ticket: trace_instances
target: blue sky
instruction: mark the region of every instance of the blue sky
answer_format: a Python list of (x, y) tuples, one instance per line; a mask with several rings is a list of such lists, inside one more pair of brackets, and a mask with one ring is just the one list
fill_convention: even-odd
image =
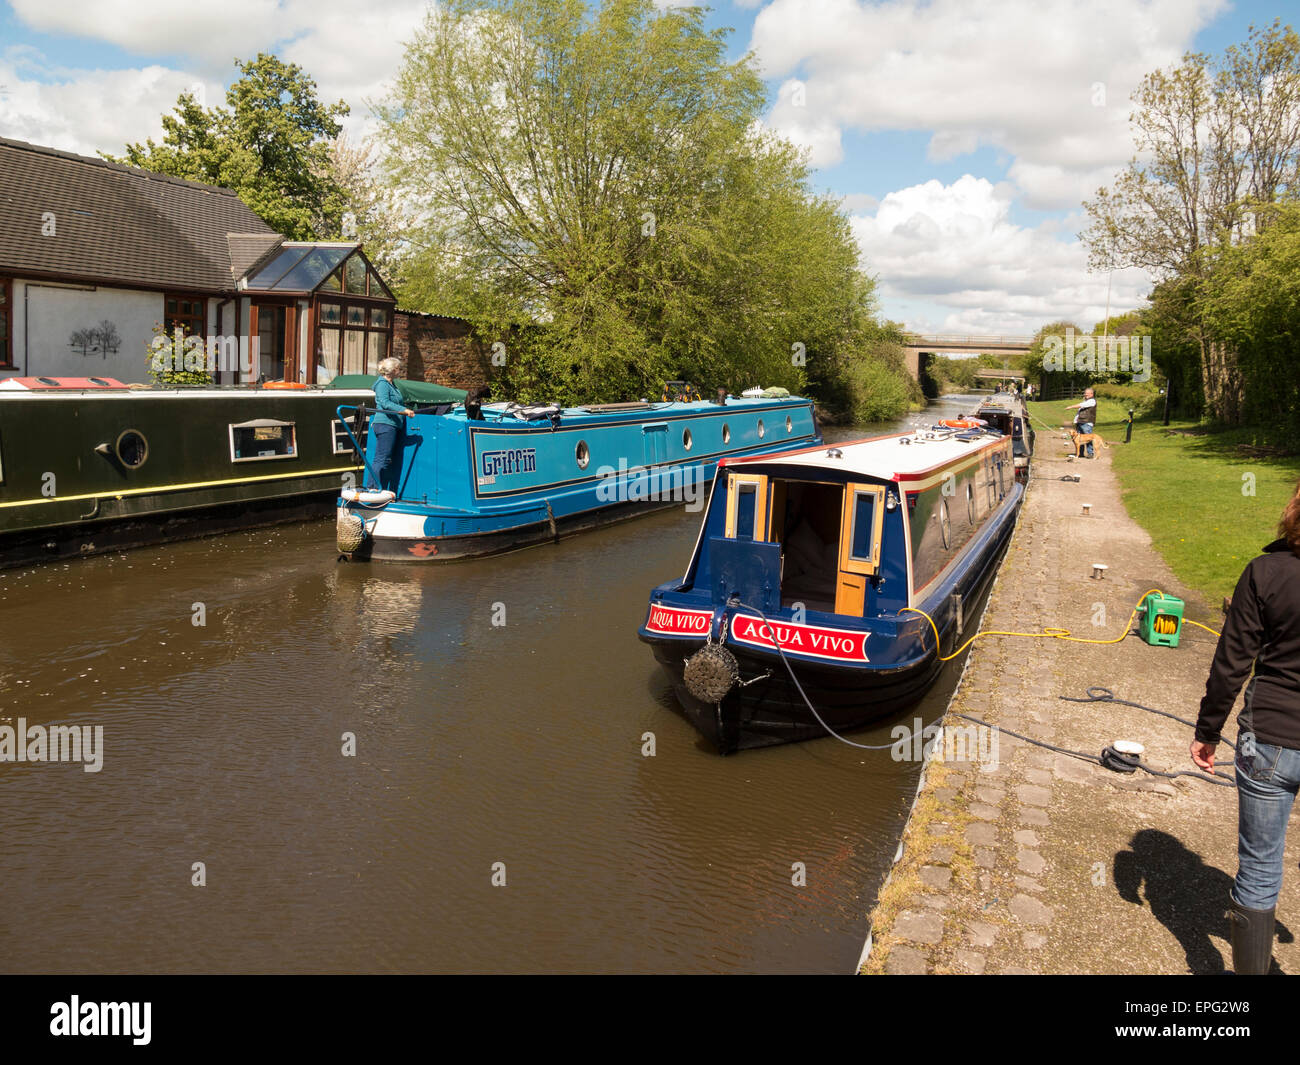
[[(1173, 63), (1188, 49), (1217, 53), (1283, 12), (1276, 3), (1215, 0), (722, 0), (706, 16), (710, 27), (730, 26), (733, 59), (753, 51), (772, 94), (764, 125), (810, 150), (815, 190), (844, 197), (867, 270), (877, 277), (882, 314), (925, 332), (1025, 333), (1064, 316), (1087, 328), (1104, 314), (1108, 277), (1089, 274), (1076, 234), (1083, 226), (1079, 203), (1129, 159), (1128, 96), (1145, 72)], [(160, 120), (181, 91), (199, 88), (215, 101), (234, 75), (232, 60), (270, 49), (310, 71), (326, 99), (344, 98), (354, 109), (348, 133), (361, 138), (369, 128), (366, 101), (382, 97), (386, 78), (400, 62), (402, 40), (422, 17), (427, 0), (392, 0), (365, 8), (350, 0), (195, 0), (180, 8), (171, 0), (12, 0), (0, 5), (0, 135), (92, 154), (160, 133)], [(1149, 289), (1150, 279), (1131, 269), (1109, 277), (1112, 312), (1135, 306)]]

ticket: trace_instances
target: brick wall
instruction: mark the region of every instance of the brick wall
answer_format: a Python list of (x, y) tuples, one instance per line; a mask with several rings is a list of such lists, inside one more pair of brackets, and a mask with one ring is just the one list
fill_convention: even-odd
[(393, 356), (405, 362), (404, 377), (413, 380), (422, 380), (449, 387), (471, 390), (488, 382), (490, 374), (490, 352), (471, 339), (469, 322), (456, 318), (397, 310), (394, 315)]

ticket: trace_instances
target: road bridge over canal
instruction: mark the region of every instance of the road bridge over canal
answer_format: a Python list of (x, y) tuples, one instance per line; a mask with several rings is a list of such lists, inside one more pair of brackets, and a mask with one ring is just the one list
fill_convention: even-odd
[(926, 335), (914, 333), (905, 333), (906, 358), (909, 371), (915, 379), (919, 380), (922, 360), (926, 355), (973, 355), (986, 354), (1004, 356), (1028, 351), (1033, 340), (1033, 336), (991, 335)]

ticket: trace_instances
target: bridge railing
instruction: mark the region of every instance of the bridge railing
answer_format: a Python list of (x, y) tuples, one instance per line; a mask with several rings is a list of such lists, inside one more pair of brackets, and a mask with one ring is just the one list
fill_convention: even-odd
[(951, 346), (978, 347), (982, 345), (993, 346), (1028, 348), (1034, 340), (1033, 336), (1004, 335), (1000, 336), (984, 335), (927, 335), (905, 332), (904, 337), (908, 345), (932, 344), (938, 346)]

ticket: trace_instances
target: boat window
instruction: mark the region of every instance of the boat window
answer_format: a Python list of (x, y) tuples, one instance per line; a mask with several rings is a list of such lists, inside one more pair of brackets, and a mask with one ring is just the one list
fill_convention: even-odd
[(840, 560), (840, 569), (851, 573), (868, 574), (877, 572), (880, 560), (880, 546), (883, 521), (883, 487), (873, 485), (851, 484), (847, 490), (842, 536), (843, 550)]
[(786, 416), (786, 427), (787, 433), (791, 433), (793, 429), (793, 424), (791, 416)]
[(683, 429), (682, 441), (685, 451), (691, 451), (693, 444), (693, 438), (690, 429)]
[(730, 442), (731, 436), (729, 425), (724, 423), (722, 430), (722, 439), (724, 444), (728, 444)]
[(575, 459), (579, 468), (584, 470), (588, 466), (590, 459), (589, 449), (586, 441), (580, 440), (576, 446), (575, 451)]
[(116, 440), (115, 449), (116, 454), (122, 465), (129, 469), (138, 469), (144, 464), (148, 456), (148, 446), (146, 438), (140, 433), (132, 428), (121, 433)]
[(767, 477), (759, 475), (733, 475), (729, 479), (725, 536), (737, 539), (764, 539), (766, 511)]
[[(333, 454), (349, 454), (353, 452), (353, 445), (343, 421), (335, 417), (332, 422)], [(367, 443), (368, 421), (362, 428), (360, 434), (357, 434), (357, 417), (355, 413), (346, 419), (347, 426), (351, 428), (353, 435), (357, 435), (358, 442), (364, 451)]]
[(759, 438), (765, 437), (765, 426), (763, 420), (759, 419), (757, 423), (757, 430)]
[(975, 496), (972, 484), (968, 482), (966, 485), (966, 490), (967, 506), (969, 522), (973, 527), (976, 523), (976, 505)]
[(232, 462), (257, 461), (296, 457), (295, 423), (278, 421), (270, 419), (256, 419), (245, 423), (231, 424), (229, 428)]
[(941, 499), (939, 505), (939, 522), (942, 546), (946, 550), (951, 548), (952, 541), (949, 514), (946, 499)]

